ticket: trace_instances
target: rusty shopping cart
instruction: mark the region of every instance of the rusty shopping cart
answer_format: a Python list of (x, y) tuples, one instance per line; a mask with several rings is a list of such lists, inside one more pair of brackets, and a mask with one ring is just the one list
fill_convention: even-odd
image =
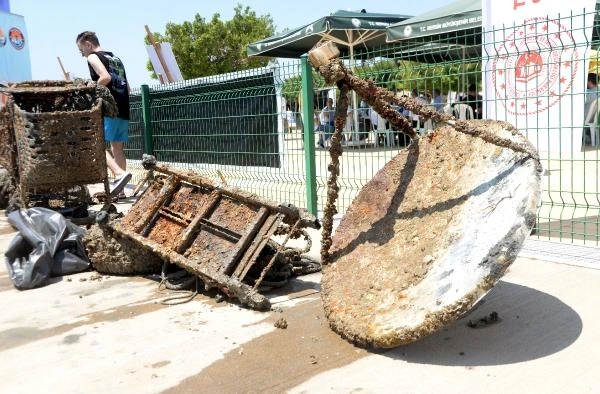
[(7, 96), (7, 103), (0, 111), (0, 166), (6, 168), (13, 181), (16, 197), (12, 199), (19, 207), (46, 206), (50, 208), (65, 208), (88, 197), (86, 184), (103, 183), (106, 194), (109, 194), (103, 133), (103, 116), (114, 114), (116, 106), (107, 89), (90, 81), (30, 81), (14, 84), (0, 90)]

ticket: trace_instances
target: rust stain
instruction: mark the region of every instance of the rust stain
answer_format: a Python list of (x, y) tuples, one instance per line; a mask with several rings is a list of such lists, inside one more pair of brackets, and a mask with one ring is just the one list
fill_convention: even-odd
[[(177, 385), (165, 391), (165, 393), (196, 393), (200, 387), (207, 392), (239, 392), (241, 386), (254, 392), (267, 393), (281, 393), (298, 385), (319, 373), (342, 367), (369, 355), (367, 351), (358, 348), (343, 340), (329, 329), (327, 320), (324, 316), (320, 300), (316, 299), (285, 309), (281, 313), (271, 312), (265, 322), (272, 325), (282, 317), (288, 323), (286, 329), (275, 329), (271, 332), (244, 344), (224, 355), (222, 359), (217, 361), (194, 376), (188, 377)], [(277, 371), (266, 375), (264, 371)]]

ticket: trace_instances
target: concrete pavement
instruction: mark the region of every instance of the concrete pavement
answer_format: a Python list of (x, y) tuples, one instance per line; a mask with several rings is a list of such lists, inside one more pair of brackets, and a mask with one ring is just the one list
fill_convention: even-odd
[[(167, 307), (159, 302), (168, 295), (158, 291), (158, 283), (150, 278), (102, 276), (89, 272), (56, 279), (46, 287), (25, 291), (14, 290), (3, 264), (0, 270), (0, 391), (6, 393), (97, 393), (101, 392), (156, 393), (160, 392), (195, 393), (363, 392), (367, 393), (496, 392), (591, 393), (600, 391), (600, 347), (597, 342), (600, 329), (600, 271), (593, 264), (585, 267), (520, 256), (501, 281), (469, 315), (419, 342), (387, 351), (368, 351), (349, 344), (329, 329), (321, 307), (319, 291), (320, 274), (313, 274), (295, 280), (287, 287), (269, 294), (274, 310), (264, 313), (247, 310), (226, 302), (216, 303), (210, 295), (200, 294), (192, 302)], [(14, 233), (4, 218), (0, 217), (0, 251), (4, 251)], [(476, 322), (494, 312), (499, 315), (499, 322), (477, 328), (468, 327), (469, 320)], [(275, 328), (275, 322), (281, 319), (287, 321), (287, 329)], [(313, 253), (318, 249), (319, 237), (314, 235)], [(118, 204), (119, 209), (126, 209), (127, 204)]]

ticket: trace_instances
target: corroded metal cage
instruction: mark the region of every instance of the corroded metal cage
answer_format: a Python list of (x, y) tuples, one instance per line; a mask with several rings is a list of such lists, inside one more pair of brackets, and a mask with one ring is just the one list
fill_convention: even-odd
[(12, 98), (8, 96), (6, 105), (0, 108), (0, 166), (8, 170), (11, 176), (15, 177), (16, 165), (15, 161), (16, 159), (16, 148), (14, 143), (13, 130), (12, 113), (13, 105)]
[(103, 130), (103, 98), (96, 84), (90, 82), (42, 81), (29, 81), (9, 86), (2, 91), (9, 96), (8, 104), (0, 114), (2, 120), (0, 128), (0, 138), (2, 142), (2, 165), (9, 168), (20, 191), (22, 199), (26, 203), (30, 194), (65, 191), (75, 186), (103, 182), (108, 193), (108, 185)]

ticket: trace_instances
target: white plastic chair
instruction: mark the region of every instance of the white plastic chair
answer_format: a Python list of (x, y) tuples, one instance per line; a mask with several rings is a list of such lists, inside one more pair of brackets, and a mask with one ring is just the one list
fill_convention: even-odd
[(474, 115), (473, 110), (468, 104), (460, 103), (456, 103), (453, 108), (454, 115), (457, 119), (462, 120), (474, 119)]
[(426, 134), (427, 131), (432, 130), (434, 129), (433, 125), (433, 121), (430, 119), (424, 120), (420, 118), (417, 121), (416, 132), (422, 136), (422, 135)]
[(379, 134), (383, 134), (385, 139), (385, 146), (392, 147), (394, 138), (393, 130), (385, 128), (387, 123), (386, 119), (381, 116), (382, 115), (377, 114), (377, 126), (374, 130), (375, 138), (375, 146), (378, 147), (379, 145)]
[[(592, 146), (597, 146), (597, 141), (600, 139), (599, 134), (599, 130), (598, 130), (600, 126), (598, 122), (598, 99), (593, 100), (588, 108), (585, 118), (585, 127), (590, 130), (590, 140)], [(585, 138), (585, 130), (584, 128), (584, 133), (583, 138)]]

